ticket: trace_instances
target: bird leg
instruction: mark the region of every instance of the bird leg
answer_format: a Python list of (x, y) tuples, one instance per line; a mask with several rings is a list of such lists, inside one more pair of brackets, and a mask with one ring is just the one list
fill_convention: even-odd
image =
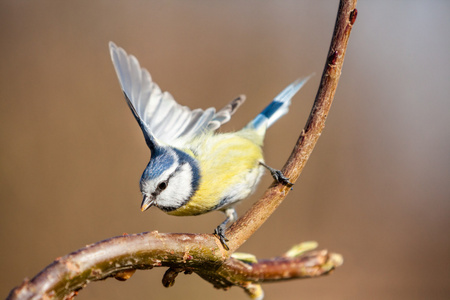
[(230, 250), (226, 242), (229, 241), (225, 236), (225, 231), (229, 223), (233, 223), (237, 218), (237, 214), (234, 208), (228, 208), (223, 212), (225, 213), (227, 217), (214, 231), (214, 235), (218, 238), (222, 245), (226, 250)]
[(270, 167), (263, 162), (260, 161), (259, 163), (267, 169), (269, 170), (273, 178), (279, 183), (281, 183), (285, 185), (290, 186), (295, 185), (289, 181), (289, 178), (285, 177), (281, 171)]

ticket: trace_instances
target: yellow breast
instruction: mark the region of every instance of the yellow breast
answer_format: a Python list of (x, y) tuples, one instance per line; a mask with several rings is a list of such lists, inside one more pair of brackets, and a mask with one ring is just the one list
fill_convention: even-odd
[(261, 147), (261, 140), (258, 136), (248, 132), (241, 132), (236, 133), (212, 135), (200, 142), (194, 152), (199, 163), (200, 167), (201, 180), (198, 189), (187, 204), (174, 211), (168, 213), (172, 215), (195, 215), (205, 213), (209, 211), (217, 209), (226, 204), (231, 204), (241, 200), (251, 194), (256, 186), (264, 170), (259, 163), (263, 159)]

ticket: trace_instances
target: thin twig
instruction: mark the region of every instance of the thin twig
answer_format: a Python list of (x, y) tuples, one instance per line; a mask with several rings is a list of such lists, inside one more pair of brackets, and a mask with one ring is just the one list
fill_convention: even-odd
[[(341, 0), (339, 7), (333, 35), (325, 66), (323, 72), (319, 88), (308, 120), (290, 156), (283, 169), (283, 172), (293, 184), (299, 176), (310, 156), (324, 128), (326, 119), (330, 109), (341, 73), (348, 41), (351, 30), (357, 14), (356, 5), (357, 0)], [(230, 240), (227, 244), (232, 252), (239, 248), (269, 217), (281, 203), (288, 194), (290, 187), (279, 184), (274, 182), (261, 199), (256, 202), (246, 213), (227, 230), (226, 235)]]

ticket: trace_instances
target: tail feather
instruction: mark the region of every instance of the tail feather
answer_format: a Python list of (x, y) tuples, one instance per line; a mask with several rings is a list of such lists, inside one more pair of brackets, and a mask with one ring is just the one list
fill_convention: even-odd
[(299, 91), (308, 80), (311, 76), (305, 77), (307, 78), (298, 79), (285, 88), (281, 93), (277, 95), (271, 103), (258, 115), (246, 126), (256, 129), (264, 128), (267, 129), (280, 118), (288, 112), (292, 97)]

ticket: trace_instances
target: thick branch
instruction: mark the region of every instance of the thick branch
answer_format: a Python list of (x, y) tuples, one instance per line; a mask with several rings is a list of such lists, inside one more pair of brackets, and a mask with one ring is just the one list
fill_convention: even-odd
[(89, 282), (103, 280), (109, 277), (114, 277), (120, 280), (125, 280), (132, 276), (134, 269), (151, 269), (155, 267), (170, 267), (164, 277), (163, 282), (165, 286), (173, 285), (176, 275), (181, 272), (190, 273), (194, 272), (210, 282), (217, 288), (228, 288), (232, 286), (239, 286), (245, 289), (252, 284), (269, 281), (316, 277), (326, 274), (342, 263), (340, 256), (335, 254), (329, 254), (326, 250), (312, 252), (296, 257), (284, 257), (250, 263), (245, 263), (233, 258), (228, 258), (224, 250), (218, 246), (219, 242), (214, 236), (205, 234), (165, 234), (154, 231), (145, 233), (115, 237), (85, 247), (54, 261), (31, 280), (25, 280), (22, 285), (12, 290), (7, 299), (66, 299), (72, 297)]
[[(351, 30), (357, 14), (356, 5), (357, 0), (341, 0), (338, 11), (333, 35), (325, 66), (323, 72), (318, 92), (308, 120), (290, 156), (283, 169), (283, 173), (289, 178), (291, 182), (295, 182), (301, 173), (313, 150), (324, 128), (326, 119), (328, 115), (335, 93), (341, 72), (348, 41)], [(290, 187), (279, 184), (273, 183), (261, 199), (254, 204), (251, 209), (228, 229), (225, 235), (231, 240), (227, 243), (231, 253), (239, 248), (269, 217), (281, 203), (288, 194)]]
[(224, 260), (225, 256), (217, 242), (211, 235), (201, 234), (166, 234), (154, 232), (120, 236), (108, 239), (85, 247), (54, 261), (30, 281), (24, 281), (22, 285), (11, 292), (7, 299), (40, 299), (46, 297), (60, 299), (66, 296), (71, 292), (79, 290), (91, 281), (101, 280), (114, 275), (118, 272), (131, 269), (148, 269), (161, 266), (182, 266), (187, 268), (202, 266), (206, 268), (217, 268)]

